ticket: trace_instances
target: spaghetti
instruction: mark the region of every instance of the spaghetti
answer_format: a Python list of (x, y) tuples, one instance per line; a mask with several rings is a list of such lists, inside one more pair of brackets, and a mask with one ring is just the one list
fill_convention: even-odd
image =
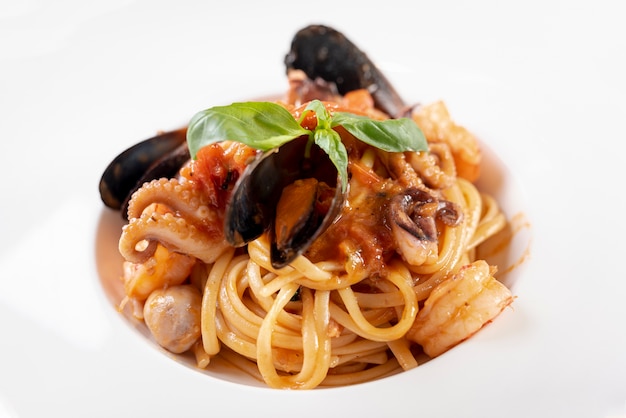
[[(434, 357), (469, 337), (513, 301), (510, 291), (494, 278), (496, 268), (475, 257), (477, 247), (503, 228), (507, 222), (494, 198), (478, 190), (474, 184), (480, 167), (480, 154), (475, 137), (451, 120), (442, 101), (415, 109), (413, 119), (427, 136), (429, 152), (389, 153), (362, 143), (342, 130), (341, 137), (349, 151), (349, 195), (340, 218), (287, 267), (276, 269), (270, 261), (270, 243), (267, 233), (238, 249), (225, 244), (221, 230), (229, 188), (207, 187), (207, 179), (241, 172), (254, 153), (231, 139), (200, 153), (198, 159), (185, 165), (176, 178), (147, 183), (135, 193), (129, 205), (130, 218), (120, 237), (120, 250), (126, 259), (124, 279), (126, 296), (120, 308), (132, 301), (135, 316), (145, 320), (157, 342), (194, 338), (176, 352), (192, 351), (200, 368), (209, 368), (213, 357), (220, 356), (274, 388), (311, 389), (320, 386), (349, 385), (378, 378), (416, 367), (423, 357)], [(195, 288), (201, 294), (200, 305), (172, 317), (170, 304), (183, 303), (173, 296), (161, 306), (149, 302), (151, 293), (180, 286)], [(360, 91), (333, 98), (343, 108), (378, 119), (387, 117), (374, 107), (368, 92)], [(292, 89), (281, 104), (294, 113), (302, 104)], [(419, 233), (409, 231), (402, 225), (408, 218)]]

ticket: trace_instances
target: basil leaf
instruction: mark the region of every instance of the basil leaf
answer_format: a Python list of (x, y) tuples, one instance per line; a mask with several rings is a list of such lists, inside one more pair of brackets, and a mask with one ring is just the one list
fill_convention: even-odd
[[(341, 126), (361, 141), (388, 152), (421, 151), (428, 150), (427, 142), (421, 130), (413, 120), (406, 118), (377, 121), (366, 117), (344, 112), (330, 113), (321, 101), (313, 100), (308, 104), (299, 120), (295, 119), (289, 111), (279, 104), (271, 102), (246, 102), (236, 103), (226, 106), (216, 106), (197, 113), (190, 121), (187, 133), (187, 141), (191, 156), (195, 159), (198, 151), (203, 147), (220, 141), (229, 140), (237, 141), (262, 151), (270, 150), (301, 136), (306, 135), (326, 152), (338, 171), (342, 188), (346, 191), (348, 180), (348, 154), (339, 134), (332, 127)], [(300, 125), (308, 111), (313, 111), (317, 119), (317, 125), (311, 132)]]
[(348, 183), (348, 176), (347, 172), (348, 164), (348, 154), (339, 134), (331, 128), (326, 129), (316, 129), (313, 134), (314, 141), (320, 148), (326, 152), (338, 171), (340, 178), (342, 190), (345, 191)]
[(419, 151), (424, 151), (428, 150), (427, 142), (423, 133), (416, 123), (411, 119), (405, 118), (382, 120), (373, 120), (367, 117), (343, 112), (337, 112), (333, 114), (332, 126), (341, 126), (361, 141), (385, 151), (390, 152)]
[(225, 140), (234, 140), (263, 151), (272, 149), (303, 135), (309, 135), (311, 132), (301, 127), (288, 110), (278, 104), (270, 102), (242, 102), (224, 106), (216, 106), (197, 113), (190, 121), (187, 133), (187, 141), (191, 156), (195, 159), (197, 153), (202, 147)]

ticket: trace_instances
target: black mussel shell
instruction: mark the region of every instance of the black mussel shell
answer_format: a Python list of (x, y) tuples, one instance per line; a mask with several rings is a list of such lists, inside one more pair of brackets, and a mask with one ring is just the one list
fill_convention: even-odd
[(325, 217), (319, 219), (319, 223), (308, 230), (307, 236), (294, 240), (291, 248), (278, 252), (274, 243), (271, 255), (273, 266), (279, 268), (286, 265), (307, 249), (315, 238), (333, 222), (340, 213), (345, 199), (338, 182), (337, 171), (325, 152), (316, 145), (312, 145), (310, 159), (304, 156), (308, 138), (304, 137), (288, 142), (279, 148), (265, 153), (247, 167), (235, 186), (226, 209), (224, 232), (226, 238), (232, 246), (242, 246), (257, 238), (266, 231), (270, 231), (270, 240), (274, 240), (272, 230), (278, 202), (284, 188), (298, 179), (314, 177), (319, 181), (324, 182), (337, 190), (331, 209)]
[(187, 127), (166, 132), (144, 140), (127, 149), (117, 156), (103, 172), (99, 185), (100, 196), (106, 206), (113, 209), (122, 211), (122, 216), (126, 217), (125, 211), (128, 200), (134, 191), (138, 189), (144, 182), (163, 177), (170, 177), (176, 174), (182, 165), (190, 158), (186, 143), (186, 135)]
[(310, 25), (298, 31), (292, 40), (291, 48), (284, 60), (287, 70), (296, 69), (303, 70), (312, 81), (318, 78), (335, 83), (339, 93), (343, 95), (351, 91), (359, 89), (366, 89), (370, 91), (377, 107), (392, 117), (399, 117), (406, 116), (408, 109), (405, 103), (395, 89), (384, 75), (369, 58), (365, 53), (340, 32), (330, 27), (323, 25)]

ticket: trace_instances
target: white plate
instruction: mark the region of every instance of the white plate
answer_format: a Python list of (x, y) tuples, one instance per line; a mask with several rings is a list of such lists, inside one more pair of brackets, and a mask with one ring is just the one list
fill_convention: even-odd
[[(617, 5), (599, 2), (562, 5), (555, 0), (506, 7), (489, 1), (406, 5), (392, 0), (368, 9), (363, 2), (266, 3), (204, 5), (185, 0), (169, 6), (147, 1), (67, 2), (53, 6), (39, 1), (10, 1), (0, 5), (0, 123), (3, 135), (0, 168), (3, 174), (0, 237), (0, 417), (78, 416), (180, 416), (222, 414), (370, 416), (489, 417), (626, 417), (626, 276), (623, 268), (626, 202), (621, 187), (625, 158), (619, 152), (626, 115), (623, 52), (626, 32), (620, 25)], [(110, 292), (101, 279), (118, 267), (109, 250), (118, 230), (112, 213), (103, 208), (97, 190), (98, 179), (111, 158), (127, 146), (158, 131), (182, 126), (198, 109), (278, 92), (286, 88), (282, 59), (296, 30), (310, 23), (328, 23), (346, 34), (378, 62), (407, 101), (445, 100), (455, 119), (478, 134), (486, 147), (487, 165), (482, 182), (500, 197), (509, 215), (518, 221), (521, 231), (508, 254), (509, 263), (528, 255), (507, 279), (517, 297), (513, 307), (473, 338), (412, 371), (375, 382), (344, 388), (294, 392), (240, 384), (224, 375), (199, 373), (155, 348), (114, 309)]]

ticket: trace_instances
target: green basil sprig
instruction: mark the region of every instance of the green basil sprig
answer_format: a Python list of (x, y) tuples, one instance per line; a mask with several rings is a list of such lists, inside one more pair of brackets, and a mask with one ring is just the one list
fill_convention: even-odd
[[(279, 104), (271, 102), (244, 102), (209, 108), (194, 115), (189, 124), (187, 132), (187, 141), (191, 156), (195, 159), (198, 151), (205, 146), (225, 140), (234, 140), (263, 151), (268, 151), (303, 135), (308, 135), (310, 143), (315, 143), (327, 153), (339, 172), (343, 190), (347, 188), (348, 176), (347, 170), (348, 162), (347, 151), (334, 127), (341, 126), (361, 141), (388, 152), (423, 151), (428, 149), (426, 140), (420, 128), (409, 118), (390, 119), (381, 121), (345, 112), (335, 112), (331, 115), (320, 100), (313, 100), (307, 105), (299, 120), (295, 119), (289, 111)], [(301, 126), (302, 121), (309, 111), (313, 111), (317, 119), (317, 125), (312, 131)]]

